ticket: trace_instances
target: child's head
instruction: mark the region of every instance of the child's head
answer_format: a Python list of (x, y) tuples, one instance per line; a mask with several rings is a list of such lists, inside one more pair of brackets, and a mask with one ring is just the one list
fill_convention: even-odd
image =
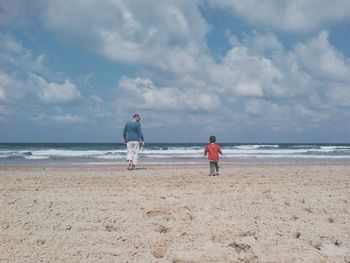
[(211, 143), (215, 143), (216, 141), (216, 137), (214, 136), (210, 136), (209, 139), (210, 144)]

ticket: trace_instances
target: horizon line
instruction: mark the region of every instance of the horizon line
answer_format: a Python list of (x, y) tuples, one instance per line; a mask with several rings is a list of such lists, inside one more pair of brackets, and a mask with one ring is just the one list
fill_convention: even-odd
[[(228, 142), (225, 141), (221, 142), (217, 142), (220, 144), (350, 144), (350, 142)], [(21, 141), (23, 142), (0, 142), (0, 144), (124, 144), (124, 142), (75, 142), (71, 141), (65, 142), (55, 142), (53, 141), (49, 142), (45, 141), (41, 142), (25, 142)], [(150, 141), (152, 142), (145, 142), (145, 144), (206, 144), (209, 142), (154, 142)]]

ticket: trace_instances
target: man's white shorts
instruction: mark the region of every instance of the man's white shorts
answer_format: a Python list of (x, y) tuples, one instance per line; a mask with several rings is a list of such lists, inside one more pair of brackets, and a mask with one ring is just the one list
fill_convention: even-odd
[(131, 141), (127, 142), (127, 161), (132, 161), (134, 166), (135, 165), (136, 165), (138, 161), (138, 155), (140, 147), (140, 145), (139, 141)]

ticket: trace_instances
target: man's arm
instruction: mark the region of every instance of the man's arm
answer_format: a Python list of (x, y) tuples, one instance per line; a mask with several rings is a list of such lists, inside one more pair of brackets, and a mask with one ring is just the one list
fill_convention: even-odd
[(142, 130), (141, 124), (139, 124), (138, 131), (140, 137), (141, 143), (144, 143), (144, 138)]
[(127, 136), (126, 138), (127, 132), (127, 124), (125, 124), (123, 134), (124, 142), (127, 143)]

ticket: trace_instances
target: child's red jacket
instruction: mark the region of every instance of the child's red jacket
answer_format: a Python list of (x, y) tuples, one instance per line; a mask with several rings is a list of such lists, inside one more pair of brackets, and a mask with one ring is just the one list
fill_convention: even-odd
[(219, 153), (222, 154), (222, 152), (220, 146), (215, 143), (211, 143), (206, 146), (205, 151), (204, 153), (207, 154), (208, 152), (208, 160), (211, 161), (218, 161), (219, 159)]

